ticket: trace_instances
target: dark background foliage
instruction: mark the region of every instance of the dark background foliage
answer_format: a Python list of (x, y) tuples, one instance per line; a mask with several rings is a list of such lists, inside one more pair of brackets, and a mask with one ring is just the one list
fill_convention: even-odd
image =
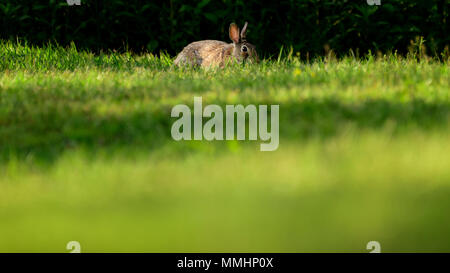
[(308, 51), (310, 55), (322, 55), (328, 47), (338, 54), (346, 54), (351, 49), (356, 52), (399, 50), (400, 54), (406, 52), (412, 40), (419, 36), (424, 36), (428, 54), (433, 55), (442, 51), (450, 43), (448, 19), (450, 0), (381, 0), (381, 6), (369, 6), (366, 0), (351, 1), (339, 0), (285, 0), (265, 2), (258, 0), (223, 0), (219, 1), (207, 0), (190, 1), (184, 0), (140, 0), (81, 0), (81, 6), (69, 6), (65, 0), (0, 0), (0, 38), (14, 40), (18, 38), (38, 45), (54, 42), (64, 46), (74, 41), (78, 48), (87, 48), (95, 51), (114, 49), (118, 50), (131, 49), (137, 52), (144, 50), (155, 52), (163, 50), (173, 55), (189, 42), (205, 39), (215, 39), (229, 41), (227, 32), (229, 24), (234, 21), (242, 26), (245, 21), (249, 22), (248, 40), (256, 45), (263, 56), (278, 55), (281, 46), (288, 47), (292, 46), (295, 52), (300, 51), (303, 57)]

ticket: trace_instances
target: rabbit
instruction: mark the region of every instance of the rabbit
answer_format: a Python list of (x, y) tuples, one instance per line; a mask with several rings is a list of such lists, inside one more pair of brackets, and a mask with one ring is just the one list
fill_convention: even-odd
[(206, 40), (194, 42), (188, 45), (179, 53), (173, 63), (178, 66), (184, 66), (186, 65), (206, 68), (209, 67), (224, 67), (227, 63), (234, 62), (241, 63), (246, 62), (255, 63), (260, 62), (254, 45), (251, 44), (246, 41), (246, 35), (248, 23), (246, 22), (241, 32), (239, 28), (235, 23), (231, 23), (229, 29), (229, 37), (234, 42), (229, 44), (225, 42), (214, 40)]

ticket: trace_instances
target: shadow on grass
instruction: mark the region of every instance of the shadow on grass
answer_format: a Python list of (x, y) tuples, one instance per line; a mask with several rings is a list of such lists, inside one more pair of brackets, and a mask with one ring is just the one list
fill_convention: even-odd
[[(99, 152), (130, 151), (153, 151), (176, 144), (170, 135), (171, 125), (175, 119), (170, 117), (170, 108), (125, 111), (117, 114), (100, 114), (92, 108), (73, 108), (49, 104), (53, 106), (37, 108), (20, 106), (9, 113), (2, 113), (0, 117), (0, 164), (6, 163), (13, 157), (19, 160), (32, 159), (46, 164), (51, 163), (64, 153), (71, 150), (80, 148), (93, 155)], [(396, 103), (380, 99), (351, 104), (332, 99), (310, 99), (299, 102), (280, 105), (280, 140), (301, 141), (313, 138), (326, 139), (335, 136), (350, 126), (357, 130), (380, 130), (389, 126), (393, 133), (400, 133), (415, 129), (423, 131), (436, 130), (449, 130), (450, 103), (435, 103), (418, 100), (402, 103)], [(180, 145), (176, 153), (181, 153), (185, 150), (194, 150), (201, 145)]]

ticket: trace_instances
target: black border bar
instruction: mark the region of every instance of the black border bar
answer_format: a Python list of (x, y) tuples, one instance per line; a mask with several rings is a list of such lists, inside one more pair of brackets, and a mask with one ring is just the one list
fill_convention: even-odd
[(86, 271), (97, 270), (103, 271), (108, 270), (123, 270), (127, 272), (265, 272), (311, 272), (327, 270), (338, 270), (363, 272), (369, 270), (383, 272), (389, 269), (405, 270), (422, 268), (428, 271), (435, 266), (447, 272), (450, 262), (450, 254), (446, 253), (433, 254), (429, 253), (419, 254), (362, 253), (358, 254), (354, 253), (319, 254), (307, 253), (302, 254), (296, 253), (109, 253), (82, 253), (78, 254), (60, 253), (50, 254), (0, 254), (0, 265), (4, 268), (11, 266), (17, 271), (26, 268), (34, 271), (38, 269), (59, 271), (74, 270)]

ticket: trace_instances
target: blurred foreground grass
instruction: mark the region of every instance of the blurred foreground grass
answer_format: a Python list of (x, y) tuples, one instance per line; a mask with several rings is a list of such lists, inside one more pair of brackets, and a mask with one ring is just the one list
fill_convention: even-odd
[[(379, 241), (383, 252), (408, 251), (450, 251), (450, 210), (449, 64), (433, 61), (421, 61), (389, 55), (377, 59), (371, 56), (364, 59), (318, 60), (309, 64), (290, 58), (278, 62), (266, 61), (257, 66), (231, 67), (224, 70), (197, 70), (173, 68), (167, 56), (120, 54), (113, 53), (97, 56), (71, 48), (35, 48), (2, 42), (0, 51), (0, 165), (0, 251), (66, 252), (65, 246), (68, 241), (80, 241), (83, 252), (116, 251), (170, 252), (175, 251), (273, 252), (332, 251), (368, 252), (365, 247), (368, 241)], [(194, 96), (203, 96), (203, 104), (280, 104), (280, 148), (274, 152), (259, 152), (259, 142), (174, 142), (170, 136), (170, 109), (179, 102), (192, 105)]]

